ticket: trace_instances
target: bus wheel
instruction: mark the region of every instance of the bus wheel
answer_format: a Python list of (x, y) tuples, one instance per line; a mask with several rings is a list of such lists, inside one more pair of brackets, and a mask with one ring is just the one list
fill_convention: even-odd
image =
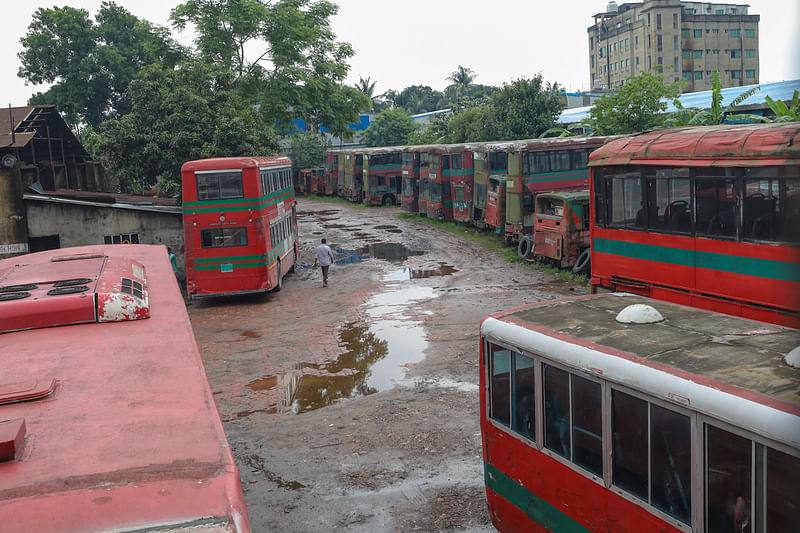
[(388, 194), (383, 196), (382, 203), (383, 206), (389, 205), (394, 206), (395, 204), (395, 200), (393, 196)]
[(590, 258), (591, 252), (589, 248), (582, 251), (573, 267), (572, 268), (572, 272), (578, 274), (588, 274), (590, 271)]
[(531, 237), (525, 234), (520, 240), (518, 247), (518, 254), (521, 258), (528, 259), (533, 256), (534, 245), (533, 241)]
[(289, 273), (293, 273), (295, 272), (298, 258), (297, 254), (298, 256), (296, 246), (293, 253), (294, 256), (293, 263), (289, 270), (288, 271)]
[(282, 288), (282, 280), (283, 276), (282, 273), (282, 269), (280, 260), (278, 260), (276, 270), (277, 268), (277, 281), (276, 285), (273, 290), (276, 292), (280, 291)]

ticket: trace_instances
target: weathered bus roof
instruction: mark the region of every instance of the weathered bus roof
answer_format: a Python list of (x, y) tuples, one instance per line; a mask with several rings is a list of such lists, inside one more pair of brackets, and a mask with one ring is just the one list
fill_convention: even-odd
[[(68, 532), (142, 530), (158, 525), (199, 518), (215, 523), (215, 517), (230, 517), (244, 525), (247, 521), (245, 510), (234, 499), (241, 492), (236, 467), (217, 411), (182, 298), (164, 246), (138, 245), (108, 245), (56, 250), (14, 257), (0, 262), (0, 279), (20, 265), (48, 267), (32, 269), (33, 275), (50, 280), (59, 275), (59, 263), (50, 260), (67, 252), (88, 257), (132, 258), (143, 266), (151, 318), (122, 322), (92, 323), (44, 327), (0, 334), (0, 421), (25, 419), (26, 433), (20, 457), (0, 464), (0, 522), (17, 531), (51, 531)], [(4, 403), (11, 393), (46, 388), (54, 382), (53, 393), (35, 401)], [(232, 531), (219, 525), (213, 530), (208, 524), (203, 531)], [(81, 260), (62, 262), (73, 271)]]
[[(573, 298), (529, 305), (491, 315), (482, 324), (481, 333), (524, 351), (524, 347), (534, 347), (536, 352), (583, 371), (599, 374), (610, 381), (634, 387), (666, 399), (683, 398), (687, 404), (731, 421), (749, 417), (749, 427), (755, 431), (783, 435), (782, 440), (798, 447), (800, 442), (800, 369), (786, 365), (785, 356), (800, 345), (800, 330), (745, 319), (623, 293), (612, 293)], [(615, 320), (617, 313), (631, 304), (647, 304), (660, 312), (666, 320), (653, 324), (622, 324)], [(793, 422), (791, 428), (781, 427), (780, 420)]]
[(287, 157), (277, 155), (273, 157), (233, 157), (204, 159), (185, 162), (181, 167), (181, 171), (225, 170), (246, 167), (257, 167), (274, 166), (291, 165), (291, 160)]
[(581, 146), (590, 147), (597, 147), (620, 138), (620, 136), (574, 136), (572, 137), (562, 137), (540, 138), (523, 141), (525, 151), (534, 151), (560, 149), (564, 149)]
[(759, 160), (759, 165), (775, 165), (800, 164), (800, 122), (790, 123), (723, 125), (665, 129), (624, 136), (597, 149), (590, 156), (590, 166), (621, 165), (630, 164), (684, 166), (752, 166), (755, 159)]

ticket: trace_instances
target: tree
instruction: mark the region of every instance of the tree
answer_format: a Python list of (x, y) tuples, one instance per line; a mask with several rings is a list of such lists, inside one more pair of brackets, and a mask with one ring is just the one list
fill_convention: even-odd
[(441, 113), (433, 116), (431, 122), (425, 127), (416, 130), (408, 134), (408, 145), (439, 144), (444, 144), (448, 143), (449, 135), (449, 124), (452, 119), (452, 115)]
[(126, 88), (143, 66), (158, 62), (173, 66), (185, 53), (169, 36), (168, 31), (141, 20), (113, 2), (104, 1), (92, 22), (86, 10), (69, 7), (40, 8), (34, 14), (26, 35), (20, 40), (24, 50), (17, 55), (22, 63), (18, 76), (34, 84), (53, 83), (49, 90), (35, 94), (29, 104), (55, 104), (77, 134), (81, 123), (97, 128), (104, 118), (121, 116), (131, 110)]
[(476, 142), (481, 141), (492, 140), (488, 136), (490, 116), (491, 112), (489, 106), (476, 106), (455, 112), (448, 125), (449, 132), (447, 142), (452, 143)]
[(293, 169), (297, 170), (305, 168), (312, 168), (319, 167), (324, 159), (325, 153), (329, 146), (324, 137), (318, 133), (306, 131), (302, 133), (297, 133), (290, 136), (290, 143), (288, 155), (292, 161)]
[(488, 130), (482, 135), (489, 140), (511, 140), (537, 137), (546, 130), (554, 126), (557, 119), (564, 108), (558, 84), (545, 84), (540, 73), (530, 79), (520, 78), (509, 84), (505, 84), (490, 97), (489, 112), (486, 123)]
[(766, 101), (770, 108), (776, 116), (773, 122), (787, 122), (800, 120), (800, 109), (799, 94), (798, 90), (795, 90), (791, 101), (788, 107), (782, 100), (774, 100), (769, 96), (765, 96)]
[(277, 140), (270, 121), (250, 105), (234, 90), (234, 73), (197, 62), (185, 63), (174, 69), (155, 64), (144, 68), (137, 79), (129, 85), (129, 95), (132, 105), (131, 112), (123, 117), (104, 122), (95, 149), (111, 174), (118, 179), (124, 190), (139, 191), (152, 185), (159, 179), (180, 182), (180, 166), (187, 160), (214, 157), (252, 155), (270, 155), (278, 150)]
[(451, 81), (453, 85), (457, 86), (466, 91), (477, 76), (471, 69), (458, 65), (457, 69), (450, 74), (452, 75), (444, 79), (447, 81)]
[(626, 81), (623, 86), (611, 93), (605, 95), (597, 101), (590, 111), (590, 116), (585, 125), (589, 128), (594, 135), (624, 134), (643, 131), (664, 126), (667, 117), (664, 113), (668, 100), (673, 100), (680, 95), (680, 83), (666, 84), (662, 75), (644, 72)]
[(377, 115), (375, 120), (364, 132), (363, 141), (369, 146), (386, 146), (403, 145), (408, 144), (408, 137), (416, 128), (410, 115), (406, 113), (403, 109), (396, 108), (383, 111)]
[(444, 95), (428, 86), (415, 85), (406, 88), (398, 94), (394, 100), (395, 105), (403, 108), (408, 114), (418, 114), (432, 111), (442, 108), (440, 107)]
[(358, 89), (372, 100), (374, 96), (374, 92), (377, 81), (371, 81), (371, 77), (367, 77), (366, 79), (359, 77), (359, 81), (356, 87)]

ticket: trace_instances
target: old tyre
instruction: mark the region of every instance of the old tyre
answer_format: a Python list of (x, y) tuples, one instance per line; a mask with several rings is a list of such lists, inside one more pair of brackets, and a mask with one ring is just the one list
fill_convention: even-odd
[(591, 252), (589, 248), (582, 251), (572, 269), (572, 272), (578, 274), (588, 274), (590, 271), (590, 258)]
[(280, 291), (282, 288), (282, 279), (283, 279), (281, 263), (278, 259), (276, 268), (277, 270), (277, 281), (275, 286), (273, 290), (276, 292)]
[(533, 256), (534, 245), (533, 241), (531, 237), (526, 235), (521, 238), (518, 247), (518, 254), (521, 258), (528, 259)]

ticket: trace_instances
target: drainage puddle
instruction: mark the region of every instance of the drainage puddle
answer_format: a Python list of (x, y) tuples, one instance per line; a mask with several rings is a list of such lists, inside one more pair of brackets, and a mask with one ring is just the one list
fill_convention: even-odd
[[(265, 376), (249, 383), (248, 387), (256, 391), (270, 391), (277, 401), (277, 412), (297, 414), (327, 406), (346, 398), (362, 396), (389, 389), (402, 380), (408, 367), (422, 360), (427, 346), (422, 323), (407, 315), (405, 308), (411, 302), (437, 297), (432, 287), (401, 287), (372, 297), (366, 304), (370, 325), (359, 322), (346, 323), (341, 329), (339, 335), (341, 345), (346, 351), (334, 362), (323, 364), (302, 363), (292, 372), (279, 376)], [(240, 418), (256, 412), (272, 412), (269, 408), (265, 410), (237, 412)]]
[(338, 264), (355, 263), (371, 258), (369, 257), (391, 261), (403, 261), (412, 256), (424, 255), (425, 251), (411, 250), (402, 244), (394, 243), (375, 243), (363, 247), (356, 250), (336, 249), (336, 254), (345, 256), (334, 261)]
[(414, 269), (405, 267), (390, 273), (384, 278), (388, 281), (400, 281), (412, 279), (421, 279), (433, 277), (442, 277), (451, 275), (459, 271), (452, 266), (444, 263), (439, 263), (439, 267), (431, 269), (422, 268), (418, 269)]

